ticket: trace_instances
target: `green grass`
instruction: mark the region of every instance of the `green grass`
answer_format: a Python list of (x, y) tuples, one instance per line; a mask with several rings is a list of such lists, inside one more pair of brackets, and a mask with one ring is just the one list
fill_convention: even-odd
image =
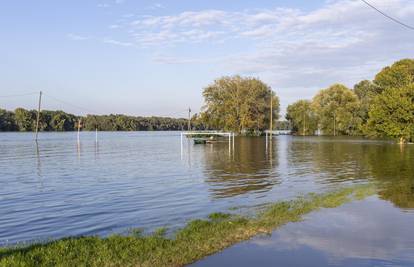
[(0, 266), (182, 266), (219, 251), (236, 243), (245, 240), (262, 233), (270, 233), (275, 229), (289, 222), (294, 222), (302, 220), (304, 215), (321, 208), (331, 208), (339, 206), (354, 199), (361, 199), (374, 193), (372, 186), (357, 186), (359, 187), (347, 188), (325, 194), (313, 194), (290, 201), (279, 202), (268, 206), (262, 210), (254, 217), (246, 217), (221, 213), (214, 213), (204, 220), (193, 220), (169, 238), (165, 236), (166, 231), (165, 227), (156, 231), (152, 235), (144, 236), (140, 230), (132, 231), (129, 236), (114, 235), (106, 238), (92, 237), (67, 238), (44, 244), (37, 244), (26, 247), (6, 248), (0, 249)]

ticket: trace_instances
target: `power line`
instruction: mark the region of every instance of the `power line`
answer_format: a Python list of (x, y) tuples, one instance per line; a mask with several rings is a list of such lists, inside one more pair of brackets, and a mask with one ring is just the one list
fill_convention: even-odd
[(10, 95), (6, 95), (0, 96), (0, 98), (7, 98), (18, 97), (32, 95), (36, 95), (39, 93), (37, 92), (30, 92), (32, 93), (17, 94)]
[(63, 104), (71, 106), (80, 110), (81, 110), (93, 113), (98, 114), (98, 112), (91, 110), (87, 108), (82, 107), (68, 102), (57, 98), (52, 96), (48, 94), (43, 94), (47, 97)]
[(409, 30), (414, 30), (414, 27), (407, 24), (387, 14), (374, 6), (367, 1), (365, 0), (360, 0), (364, 3), (382, 15), (391, 20), (401, 25), (406, 28), (411, 29)]

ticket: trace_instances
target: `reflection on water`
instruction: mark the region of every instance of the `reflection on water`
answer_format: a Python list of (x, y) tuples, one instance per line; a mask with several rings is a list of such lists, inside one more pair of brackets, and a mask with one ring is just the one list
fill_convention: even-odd
[(215, 198), (224, 198), (249, 193), (249, 192), (262, 193), (269, 191), (275, 184), (279, 183), (278, 174), (274, 171), (278, 163), (277, 154), (273, 151), (277, 149), (277, 142), (270, 142), (270, 151), (266, 154), (264, 152), (266, 148), (262, 138), (238, 138), (234, 145), (235, 149), (231, 158), (228, 157), (225, 145), (218, 144), (210, 145), (210, 149), (207, 150), (204, 156), (204, 165), (205, 163), (204, 173), (206, 177), (205, 181), (211, 186), (210, 191)]
[(322, 267), (329, 266), (414, 266), (414, 229), (412, 225), (414, 218), (414, 212), (404, 212), (395, 208), (389, 203), (375, 197), (371, 197), (365, 200), (347, 204), (339, 208), (323, 210), (307, 216), (305, 221), (298, 223), (291, 223), (275, 231), (271, 236), (254, 238), (253, 240), (238, 244), (220, 253), (194, 264), (194, 266), (293, 266), (297, 267), (306, 266)]
[(414, 208), (414, 147), (410, 146), (404, 147), (399, 146), (383, 147), (379, 146), (374, 150), (367, 151), (365, 158), (371, 168), (372, 176), (379, 182), (381, 188), (379, 193), (382, 198), (391, 201), (400, 208)]
[(18, 242), (75, 235), (106, 234), (125, 231), (131, 227), (141, 227), (150, 230), (163, 226), (174, 228), (181, 226), (189, 219), (206, 217), (211, 212), (226, 211), (234, 207), (252, 207), (279, 200), (291, 199), (309, 192), (322, 192), (346, 185), (371, 182), (377, 182), (380, 186), (379, 198), (390, 201), (398, 207), (406, 209), (414, 208), (414, 146), (401, 147), (390, 143), (349, 138), (303, 137), (280, 136), (273, 138), (266, 148), (265, 138), (236, 138), (234, 145), (226, 142), (209, 145), (195, 145), (185, 139), (181, 148), (180, 133), (108, 133), (101, 133), (97, 143), (95, 133), (83, 132), (78, 143), (76, 133), (43, 133), (38, 144), (34, 143), (32, 134), (18, 133), (0, 133), (0, 244), (12, 244)]

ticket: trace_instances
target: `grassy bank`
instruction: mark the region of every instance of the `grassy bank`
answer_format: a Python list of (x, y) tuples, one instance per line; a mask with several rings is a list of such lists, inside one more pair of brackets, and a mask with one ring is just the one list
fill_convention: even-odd
[(180, 266), (191, 263), (208, 255), (212, 254), (240, 241), (246, 240), (260, 233), (269, 233), (276, 228), (287, 223), (301, 220), (304, 215), (321, 208), (331, 208), (339, 206), (354, 199), (360, 199), (375, 192), (371, 186), (360, 186), (338, 190), (334, 192), (320, 195), (313, 194), (292, 201), (280, 202), (270, 205), (260, 211), (254, 218), (218, 213), (211, 214), (208, 219), (191, 221), (182, 229), (176, 232), (172, 238), (165, 237), (165, 229), (160, 229), (149, 236), (143, 236), (138, 230), (129, 236), (114, 235), (107, 238), (91, 237), (69, 238), (43, 244), (32, 245), (24, 248), (12, 248), (0, 249), (0, 266)]

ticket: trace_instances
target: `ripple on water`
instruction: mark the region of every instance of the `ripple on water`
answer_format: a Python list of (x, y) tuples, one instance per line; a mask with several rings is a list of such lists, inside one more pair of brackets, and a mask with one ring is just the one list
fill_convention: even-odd
[(275, 137), (267, 148), (265, 138), (236, 138), (234, 151), (230, 151), (227, 142), (210, 145), (194, 145), (185, 139), (182, 151), (179, 133), (155, 132), (151, 133), (99, 132), (99, 144), (95, 143), (95, 133), (81, 133), (81, 144), (76, 143), (76, 133), (41, 133), (41, 139), (37, 146), (33, 141), (33, 133), (0, 133), (0, 244), (22, 242), (77, 235), (106, 235), (114, 232), (121, 233), (132, 227), (141, 227), (149, 231), (164, 226), (175, 228), (183, 225), (190, 219), (206, 217), (210, 212), (227, 211), (234, 207), (255, 207), (273, 201), (290, 199), (309, 192), (320, 192), (333, 189), (343, 185), (377, 181), (384, 185), (379, 197), (392, 201), (400, 208), (409, 209), (414, 207), (412, 192), (403, 188), (412, 188), (414, 173), (413, 167), (414, 147), (401, 149), (388, 143), (348, 138), (307, 138), (283, 136)]

